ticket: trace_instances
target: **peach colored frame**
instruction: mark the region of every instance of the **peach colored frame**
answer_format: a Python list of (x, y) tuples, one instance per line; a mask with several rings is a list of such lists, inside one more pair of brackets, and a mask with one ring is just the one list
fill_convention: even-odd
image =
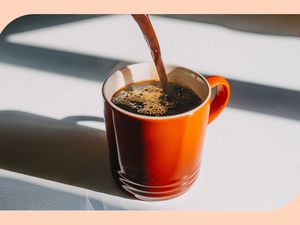
[[(83, 0), (12, 0), (1, 0), (0, 17), (0, 31), (2, 31), (7, 24), (18, 17), (29, 14), (90, 14), (113, 13), (179, 13), (234, 14), (248, 13), (263, 14), (300, 14), (300, 2), (297, 0)], [(293, 225), (300, 224), (300, 194), (294, 201), (284, 208), (271, 211), (261, 212), (214, 212), (192, 211), (181, 212), (167, 211), (130, 211), (126, 212), (112, 211), (98, 211), (94, 212), (90, 211), (85, 212), (79, 211), (0, 211), (0, 225), (12, 224), (33, 225), (56, 224), (70, 224), (74, 225), (85, 224), (93, 225), (104, 224), (110, 225), (121, 224), (133, 225), (138, 224), (150, 225), (155, 224), (171, 224), (175, 225), (184, 224), (228, 224), (232, 225), (237, 224), (249, 225), (258, 224), (271, 225), (286, 224)]]

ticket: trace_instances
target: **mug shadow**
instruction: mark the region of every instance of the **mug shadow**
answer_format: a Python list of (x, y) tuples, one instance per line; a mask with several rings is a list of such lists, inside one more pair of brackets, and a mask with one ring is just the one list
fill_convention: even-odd
[(130, 198), (118, 188), (113, 179), (110, 170), (108, 149), (106, 135), (104, 131), (78, 125), (75, 123), (83, 120), (103, 122), (103, 118), (99, 118), (82, 116), (69, 117), (62, 120), (58, 120), (34, 114), (18, 111), (0, 111), (0, 168), (45, 179), (58, 182), (89, 189), (91, 190), (121, 197)]

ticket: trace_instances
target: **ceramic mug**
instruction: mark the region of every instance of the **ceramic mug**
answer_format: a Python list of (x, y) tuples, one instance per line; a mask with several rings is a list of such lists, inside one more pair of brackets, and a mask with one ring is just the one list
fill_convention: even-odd
[[(111, 102), (111, 97), (119, 90), (128, 84), (143, 81), (159, 79), (154, 65), (149, 63), (141, 63), (128, 66), (109, 75), (102, 87), (102, 92), (104, 99), (104, 112), (110, 159), (111, 170), (114, 178), (122, 189), (131, 195), (142, 200), (162, 200), (171, 198), (179, 195), (187, 191), (198, 176), (201, 160), (201, 156), (206, 128), (208, 124), (214, 120), (226, 106), (230, 95), (230, 88), (228, 82), (223, 78), (219, 76), (213, 76), (205, 77), (198, 73), (186, 68), (168, 65), (166, 65), (166, 70), (169, 80), (190, 88), (203, 100), (203, 103), (197, 107), (189, 111), (175, 115), (158, 117), (141, 115), (132, 113), (118, 107)], [(216, 87), (216, 94), (212, 100), (212, 89)]]

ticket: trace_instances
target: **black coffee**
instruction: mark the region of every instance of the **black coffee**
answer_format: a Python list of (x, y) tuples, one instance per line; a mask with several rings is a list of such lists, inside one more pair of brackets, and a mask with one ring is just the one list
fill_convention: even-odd
[(123, 109), (130, 112), (143, 115), (152, 116), (166, 116), (179, 114), (190, 110), (195, 108), (201, 104), (202, 100), (194, 91), (187, 87), (177, 84), (178, 83), (169, 82), (169, 86), (173, 93), (171, 98), (165, 94), (161, 85), (159, 81), (152, 80), (150, 81), (144, 81), (136, 83), (130, 84), (118, 91), (114, 94), (111, 100), (114, 104)]

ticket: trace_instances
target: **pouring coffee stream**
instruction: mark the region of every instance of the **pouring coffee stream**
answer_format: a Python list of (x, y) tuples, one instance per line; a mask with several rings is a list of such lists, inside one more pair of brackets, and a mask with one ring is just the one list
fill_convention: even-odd
[(156, 67), (159, 77), (163, 90), (167, 97), (172, 97), (172, 90), (168, 82), (168, 80), (164, 65), (162, 60), (160, 47), (159, 44), (157, 37), (150, 20), (148, 15), (146, 14), (132, 14), (133, 17), (139, 26), (150, 49), (152, 57)]

